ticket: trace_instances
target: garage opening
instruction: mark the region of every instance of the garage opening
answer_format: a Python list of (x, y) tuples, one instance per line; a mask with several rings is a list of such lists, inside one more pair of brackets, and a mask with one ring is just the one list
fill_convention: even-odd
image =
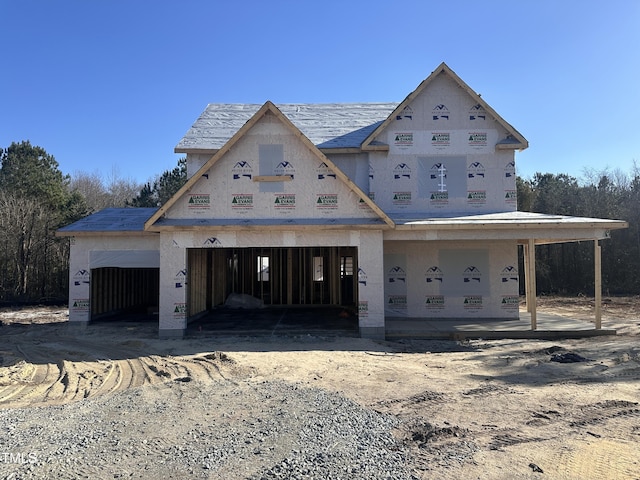
[(127, 268), (106, 267), (91, 269), (90, 309), (90, 320), (96, 320), (115, 315), (120, 316), (124, 315), (129, 319), (134, 316), (136, 320), (143, 320), (147, 318), (157, 321), (159, 301), (159, 268)]
[(340, 307), (354, 311), (358, 296), (357, 283), (357, 247), (301, 247), (187, 249), (187, 279), (188, 316), (193, 317), (218, 307), (223, 307), (230, 295), (235, 294), (255, 299), (262, 305), (269, 307), (304, 307), (318, 309), (322, 307)]

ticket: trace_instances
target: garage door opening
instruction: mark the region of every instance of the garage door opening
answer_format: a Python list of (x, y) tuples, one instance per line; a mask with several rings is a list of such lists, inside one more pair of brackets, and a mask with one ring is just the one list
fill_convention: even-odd
[(243, 248), (187, 249), (187, 278), (188, 316), (193, 319), (212, 311), (225, 308), (230, 297), (254, 300), (247, 303), (247, 310), (257, 306), (269, 308), (272, 316), (274, 310), (283, 311), (294, 308), (307, 311), (313, 310), (320, 316), (321, 309), (332, 315), (355, 314), (358, 295), (357, 279), (354, 274), (357, 270), (357, 247), (287, 247), (283, 248)]
[(129, 268), (106, 267), (91, 269), (90, 320), (97, 320), (115, 316), (123, 319), (150, 320), (158, 321), (159, 295), (159, 268)]

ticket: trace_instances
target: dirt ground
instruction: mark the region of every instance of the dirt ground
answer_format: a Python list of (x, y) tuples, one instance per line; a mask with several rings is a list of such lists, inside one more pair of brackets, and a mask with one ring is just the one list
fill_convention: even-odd
[[(46, 307), (0, 310), (0, 409), (30, 409), (45, 405), (59, 405), (139, 387), (160, 394), (148, 386), (188, 378), (191, 386), (225, 379), (256, 384), (270, 378), (339, 393), (369, 409), (393, 415), (401, 420), (396, 436), (412, 453), (409, 468), (417, 478), (477, 478), (640, 479), (640, 297), (604, 298), (603, 327), (617, 329), (618, 335), (578, 339), (441, 341), (409, 340), (389, 342), (331, 336), (259, 337), (234, 337), (196, 336), (184, 339), (158, 340), (156, 323), (98, 323), (79, 333), (68, 329), (68, 309)], [(593, 300), (588, 298), (541, 298), (538, 304), (539, 311), (588, 319), (593, 317)], [(163, 435), (163, 425), (155, 425), (158, 437)]]

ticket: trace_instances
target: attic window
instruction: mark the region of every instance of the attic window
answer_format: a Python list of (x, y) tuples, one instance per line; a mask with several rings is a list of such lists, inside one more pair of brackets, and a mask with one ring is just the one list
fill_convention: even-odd
[(259, 162), (259, 175), (254, 177), (254, 181), (259, 182), (260, 188), (260, 192), (284, 192), (284, 181), (290, 180), (293, 177), (285, 179), (286, 173), (282, 167), (285, 163), (284, 158), (284, 149), (282, 144), (264, 144), (259, 146), (258, 150)]

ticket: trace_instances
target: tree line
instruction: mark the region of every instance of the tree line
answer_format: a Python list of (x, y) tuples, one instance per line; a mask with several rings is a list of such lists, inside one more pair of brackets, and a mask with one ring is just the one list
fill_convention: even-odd
[(79, 172), (71, 176), (60, 171), (58, 162), (41, 147), (32, 145), (28, 140), (18, 143), (14, 142), (6, 149), (0, 149), (0, 304), (45, 302), (66, 303), (68, 292), (69, 239), (56, 237), (56, 230), (99, 210), (110, 207), (158, 207), (186, 182), (186, 158), (181, 158), (174, 169), (166, 171), (145, 184), (122, 178), (114, 170), (106, 179), (96, 173)]
[[(0, 150), (0, 303), (31, 302), (66, 302), (68, 290), (69, 239), (54, 236), (57, 229), (107, 207), (157, 207), (165, 203), (186, 181), (186, 158), (181, 158), (175, 168), (164, 172), (144, 184), (122, 178), (114, 171), (106, 179), (96, 173), (79, 172), (71, 176), (62, 173), (56, 160), (41, 147), (24, 141)], [(565, 174), (536, 173), (531, 179), (517, 178), (518, 211), (627, 220), (629, 229), (613, 231), (610, 239), (601, 242), (603, 287), (605, 294), (638, 294), (640, 289), (640, 170), (635, 165), (630, 173), (618, 171), (587, 172), (581, 180)], [(544, 245), (536, 248), (537, 274), (538, 294), (594, 295), (593, 242)]]
[[(631, 173), (626, 173), (619, 170), (589, 171), (585, 172), (585, 178), (580, 181), (574, 177), (564, 174), (537, 173), (530, 179), (517, 178), (518, 210), (523, 211), (564, 215), (625, 220), (629, 225), (629, 229), (613, 230), (610, 238), (600, 242), (602, 249), (602, 288), (605, 295), (640, 294), (640, 169), (634, 164)], [(536, 247), (537, 294), (594, 295), (594, 246), (592, 241), (543, 245)]]

